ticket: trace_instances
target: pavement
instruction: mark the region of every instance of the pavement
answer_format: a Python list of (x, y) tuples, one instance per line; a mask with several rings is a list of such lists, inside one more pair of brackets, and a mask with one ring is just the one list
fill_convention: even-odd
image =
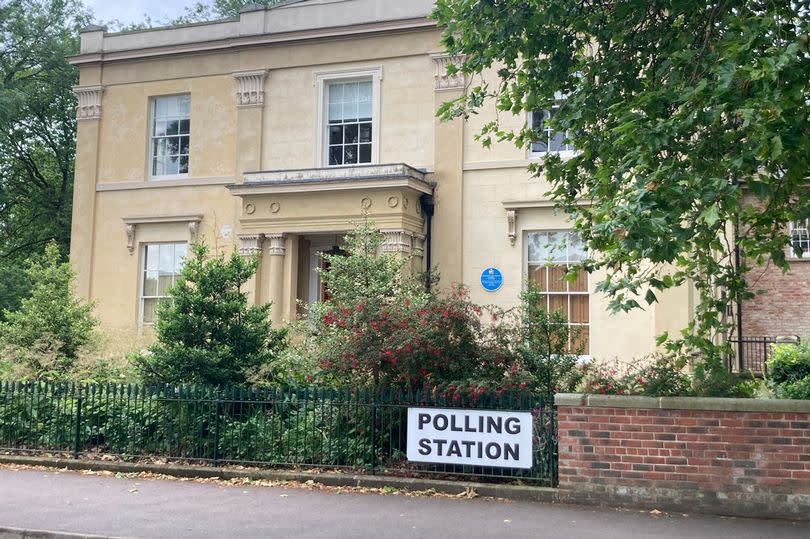
[(458, 499), (388, 495), (227, 484), (223, 482), (207, 483), (108, 475), (90, 475), (77, 472), (0, 468), (0, 537), (23, 537), (22, 532), (8, 532), (10, 528), (129, 538), (207, 538), (327, 537), (446, 538), (510, 537), (619, 538), (637, 537), (674, 538), (810, 538), (810, 523), (615, 510), (488, 499)]

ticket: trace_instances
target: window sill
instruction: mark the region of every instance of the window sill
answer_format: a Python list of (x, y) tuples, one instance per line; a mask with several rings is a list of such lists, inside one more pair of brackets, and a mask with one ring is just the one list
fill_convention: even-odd
[(529, 152), (528, 156), (529, 160), (538, 161), (550, 155), (555, 155), (559, 156), (563, 160), (572, 158), (578, 154), (574, 151), (562, 151), (558, 152)]
[(114, 191), (176, 187), (200, 186), (211, 185), (229, 185), (234, 183), (234, 177), (185, 177), (176, 179), (150, 179), (146, 181), (127, 181), (104, 183), (96, 184), (96, 191)]
[(147, 181), (153, 181), (160, 182), (164, 181), (183, 180), (188, 179), (188, 174), (179, 174), (175, 175), (150, 176)]

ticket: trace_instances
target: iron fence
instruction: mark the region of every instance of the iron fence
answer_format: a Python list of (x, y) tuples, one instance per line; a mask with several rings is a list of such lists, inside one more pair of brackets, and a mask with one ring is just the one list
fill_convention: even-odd
[(744, 337), (741, 339), (730, 339), (729, 342), (732, 348), (730, 363), (731, 368), (740, 371), (750, 371), (759, 374), (764, 374), (766, 370), (766, 364), (770, 355), (772, 344), (778, 341), (775, 337), (763, 336), (765, 337)]
[[(327, 468), (348, 468), (369, 473), (400, 475), (433, 475), (498, 480), (523, 481), (534, 484), (555, 485), (557, 480), (557, 444), (556, 417), (552, 404), (539, 396), (523, 393), (434, 395), (417, 391), (391, 390), (377, 391), (361, 388), (226, 388), (186, 385), (182, 386), (90, 385), (6, 382), (0, 384), (0, 451), (69, 454), (73, 457), (111, 455), (130, 460), (154, 457), (218, 465), (287, 466)], [(488, 410), (529, 411), (533, 416), (533, 467), (529, 470), (490, 467), (412, 463), (406, 459), (407, 411), (409, 407), (458, 408)]]

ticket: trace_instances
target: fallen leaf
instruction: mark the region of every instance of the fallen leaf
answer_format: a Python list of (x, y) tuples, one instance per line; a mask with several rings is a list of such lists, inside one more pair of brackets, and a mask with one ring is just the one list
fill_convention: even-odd
[(661, 511), (657, 510), (658, 509), (654, 509), (648, 512), (651, 514), (656, 515), (662, 514), (661, 513)]

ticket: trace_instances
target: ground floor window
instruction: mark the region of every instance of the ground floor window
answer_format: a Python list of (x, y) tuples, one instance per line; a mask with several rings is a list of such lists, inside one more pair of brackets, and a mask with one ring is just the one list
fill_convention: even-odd
[(789, 222), (789, 232), (791, 244), (789, 251), (789, 257), (794, 258), (810, 258), (810, 219)]
[(569, 343), (570, 350), (575, 351), (581, 349), (581, 354), (590, 355), (589, 340), (589, 301), (587, 273), (581, 270), (576, 280), (569, 282), (564, 278), (571, 265), (586, 259), (586, 248), (579, 235), (570, 231), (539, 231), (528, 233), (527, 241), (528, 280), (542, 292), (541, 300), (548, 312), (559, 311), (566, 316), (569, 326), (576, 329), (578, 336)]
[(175, 283), (181, 271), (187, 252), (187, 243), (152, 243), (143, 246), (142, 281), (140, 299), (140, 318), (142, 324), (151, 324), (155, 323), (157, 306), (168, 298), (168, 291)]

